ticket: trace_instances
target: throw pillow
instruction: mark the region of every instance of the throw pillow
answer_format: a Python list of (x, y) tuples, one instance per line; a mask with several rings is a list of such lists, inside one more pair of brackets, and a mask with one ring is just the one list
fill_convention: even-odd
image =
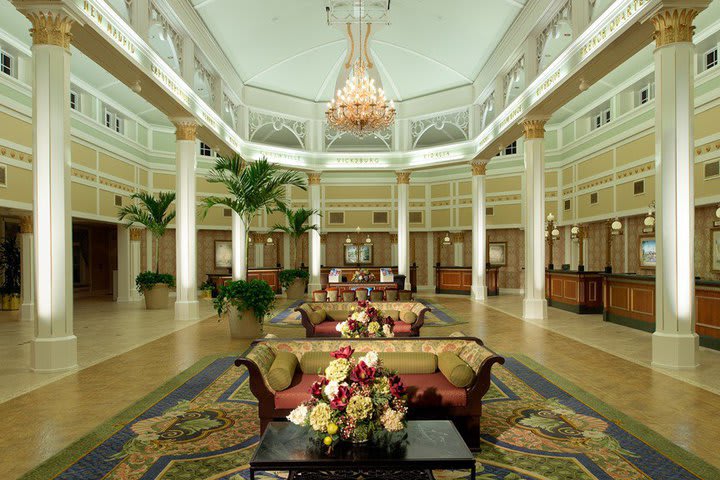
[(417, 319), (417, 314), (411, 311), (407, 311), (405, 312), (401, 312), (400, 315), (400, 320), (405, 323), (408, 324), (414, 324)]
[(313, 325), (317, 325), (325, 321), (326, 317), (326, 311), (324, 310), (320, 310), (313, 312), (308, 315), (310, 321)]
[(382, 315), (386, 317), (388, 316), (392, 318), (394, 321), (398, 321), (400, 316), (400, 312), (397, 310), (384, 310), (380, 309), (382, 310)]
[(464, 388), (468, 386), (473, 382), (475, 375), (471, 367), (457, 355), (451, 352), (443, 352), (438, 355), (438, 365), (439, 369), (451, 384), (457, 387)]
[(287, 389), (290, 385), (294, 376), (298, 361), (296, 356), (290, 352), (278, 351), (268, 373), (267, 378), (269, 386), (276, 391), (281, 391)]

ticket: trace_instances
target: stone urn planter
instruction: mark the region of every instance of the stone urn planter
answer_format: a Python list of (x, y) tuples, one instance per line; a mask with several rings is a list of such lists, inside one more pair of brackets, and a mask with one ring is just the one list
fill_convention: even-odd
[(291, 284), (286, 288), (286, 295), (288, 299), (296, 300), (304, 298), (305, 294), (305, 290), (307, 285), (307, 281), (302, 278), (295, 278)]
[(146, 309), (150, 310), (163, 309), (168, 308), (169, 298), (169, 285), (162, 283), (158, 283), (152, 287), (143, 291), (143, 293), (145, 300)]
[(236, 307), (230, 306), (228, 309), (228, 319), (231, 338), (238, 339), (255, 339), (261, 337), (262, 331), (262, 325), (252, 309), (239, 311)]

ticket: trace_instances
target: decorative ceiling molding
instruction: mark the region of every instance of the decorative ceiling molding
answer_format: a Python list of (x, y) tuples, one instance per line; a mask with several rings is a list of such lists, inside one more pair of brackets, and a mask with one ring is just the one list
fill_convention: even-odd
[(428, 130), (434, 127), (437, 131), (443, 131), (447, 125), (454, 125), (462, 134), (462, 140), (467, 140), (469, 137), (469, 110), (466, 108), (457, 111), (411, 121), (410, 126), (411, 142), (412, 148), (416, 148), (419, 141)]
[(273, 130), (277, 132), (286, 129), (292, 133), (298, 141), (303, 149), (306, 145), (307, 121), (292, 119), (287, 117), (250, 110), (249, 113), (249, 136), (252, 141), (259, 130), (266, 126), (271, 125)]
[(537, 38), (537, 48), (536, 55), (537, 65), (541, 65), (546, 45), (548, 41), (557, 38), (561, 21), (564, 23), (570, 23), (572, 16), (572, 3), (568, 0), (567, 2), (553, 18)]
[[(379, 140), (381, 144), (377, 146), (383, 148), (376, 148), (366, 150), (368, 151), (392, 151), (392, 143), (393, 129), (390, 127), (386, 127), (385, 129), (368, 134), (366, 137)], [(324, 126), (325, 148), (327, 150), (331, 149), (334, 144), (341, 139), (354, 136), (352, 133), (338, 130), (325, 123)]]

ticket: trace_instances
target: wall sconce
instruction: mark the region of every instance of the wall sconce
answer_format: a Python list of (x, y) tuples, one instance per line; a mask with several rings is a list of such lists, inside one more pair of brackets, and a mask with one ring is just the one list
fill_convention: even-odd
[(653, 233), (655, 229), (655, 225), (656, 221), (655, 216), (655, 203), (654, 201), (650, 203), (647, 216), (645, 218), (643, 223), (644, 223), (643, 233)]
[(449, 233), (450, 232), (446, 233), (442, 241), (442, 245), (449, 245), (452, 243), (451, 240)]
[(579, 225), (574, 225), (571, 229), (571, 238), (578, 241), (579, 250), (578, 269), (579, 273), (584, 271), (584, 263), (583, 265), (584, 257), (584, 238), (586, 238), (586, 233), (583, 227)]
[(372, 245), (372, 241), (370, 236), (368, 235), (370, 234), (368, 234), (365, 239), (365, 244), (370, 245)]
[(560, 232), (555, 224), (555, 218), (553, 214), (549, 213), (546, 219), (546, 224), (545, 235), (548, 245), (549, 255), (549, 259), (548, 270), (554, 270), (553, 253), (553, 243), (560, 237)]
[(248, 233), (248, 244), (252, 245), (254, 241), (253, 238), (253, 234), (249, 232)]
[(266, 240), (266, 243), (269, 244), (273, 244), (274, 241), (273, 240), (272, 236), (268, 236)]
[(606, 247), (606, 260), (605, 273), (612, 273), (612, 268), (611, 255), (613, 236), (619, 236), (623, 234), (623, 224), (616, 217), (614, 221), (609, 220), (607, 221), (608, 233)]
[(350, 238), (349, 233), (346, 237), (345, 242), (346, 244), (350, 244), (352, 243), (352, 239)]

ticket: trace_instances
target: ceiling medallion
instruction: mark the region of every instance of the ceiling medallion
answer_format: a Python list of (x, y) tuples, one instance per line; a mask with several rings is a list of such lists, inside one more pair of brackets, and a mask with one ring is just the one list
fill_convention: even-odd
[[(361, 49), (354, 63), (342, 90), (338, 90), (336, 96), (328, 105), (326, 113), (326, 118), (329, 125), (339, 131), (349, 132), (361, 137), (367, 134), (385, 129), (395, 121), (396, 111), (392, 100), (387, 100), (383, 89), (375, 85), (375, 79), (368, 74), (368, 68), (373, 68), (367, 49), (370, 25), (364, 42), (362, 42), (362, 2), (361, 0), (358, 21)], [(354, 44), (349, 23), (348, 30), (352, 52)]]

